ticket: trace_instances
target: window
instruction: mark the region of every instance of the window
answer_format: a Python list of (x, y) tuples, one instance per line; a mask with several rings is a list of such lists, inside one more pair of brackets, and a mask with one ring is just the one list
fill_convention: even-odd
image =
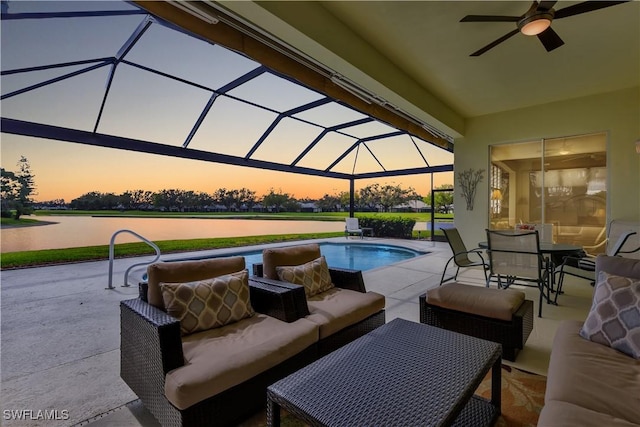
[[(490, 147), (491, 165), (490, 169), (489, 214), (491, 229), (509, 229), (520, 223), (551, 224), (554, 241), (589, 246), (597, 246), (602, 243), (606, 224), (606, 192), (607, 184), (606, 161), (606, 134), (599, 134), (550, 139), (528, 142), (498, 145)], [(604, 244), (593, 252), (603, 252)]]

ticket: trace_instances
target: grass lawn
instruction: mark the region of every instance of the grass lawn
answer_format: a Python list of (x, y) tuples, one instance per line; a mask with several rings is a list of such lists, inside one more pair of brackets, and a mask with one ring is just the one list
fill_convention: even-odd
[(12, 218), (6, 218), (2, 217), (4, 218), (0, 218), (1, 222), (0, 223), (2, 227), (8, 227), (6, 228), (15, 227), (24, 227), (42, 225), (49, 224), (49, 221), (39, 220), (28, 218), (21, 217), (21, 218), (17, 220)]

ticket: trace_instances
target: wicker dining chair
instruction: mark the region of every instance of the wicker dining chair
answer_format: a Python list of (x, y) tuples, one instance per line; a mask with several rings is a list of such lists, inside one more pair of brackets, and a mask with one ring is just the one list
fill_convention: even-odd
[[(457, 280), (457, 278), (460, 268), (477, 267), (482, 267), (485, 279), (488, 287), (488, 280), (487, 271), (489, 270), (489, 266), (482, 255), (483, 249), (477, 248), (469, 250), (468, 251), (457, 229), (458, 228), (444, 228), (442, 229), (452, 251), (453, 255), (447, 262), (444, 268), (441, 278), (440, 285), (450, 280)], [(445, 276), (447, 269), (452, 260), (456, 266), (456, 273), (452, 276), (446, 279)], [(476, 259), (475, 261), (470, 258), (469, 255)]]
[(487, 237), (490, 273), (489, 280), (493, 277), (497, 278), (498, 288), (507, 288), (514, 283), (525, 286), (533, 286), (539, 288), (539, 312), (538, 317), (542, 317), (542, 304), (544, 298), (550, 303), (550, 279), (549, 264), (543, 256), (540, 250), (540, 243), (538, 231), (520, 232), (487, 230)]

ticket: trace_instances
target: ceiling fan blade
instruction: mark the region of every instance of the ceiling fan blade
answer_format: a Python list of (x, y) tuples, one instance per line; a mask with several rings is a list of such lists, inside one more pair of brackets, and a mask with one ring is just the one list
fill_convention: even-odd
[(549, 52), (563, 45), (564, 43), (557, 33), (550, 27), (544, 31), (537, 36), (544, 46), (548, 53)]
[(547, 11), (551, 9), (557, 2), (558, 1), (553, 1), (549, 0), (551, 1), (540, 1), (538, 6), (537, 9), (537, 10), (542, 11)]
[(559, 19), (589, 12), (604, 8), (605, 8), (628, 2), (629, 1), (587, 1), (580, 3), (555, 11), (554, 19)]
[(473, 53), (469, 56), (479, 56), (489, 50), (508, 39), (519, 32), (519, 30), (515, 29), (498, 39)]
[(481, 15), (467, 15), (460, 20), (460, 22), (516, 22), (521, 19), (521, 17), (513, 16), (503, 16)]

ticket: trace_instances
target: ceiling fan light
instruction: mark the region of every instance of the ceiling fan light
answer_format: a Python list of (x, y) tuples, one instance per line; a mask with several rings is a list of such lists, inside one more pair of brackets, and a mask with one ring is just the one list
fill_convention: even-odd
[(547, 29), (551, 24), (551, 20), (547, 18), (538, 18), (524, 24), (520, 29), (521, 33), (530, 36), (538, 35)]

